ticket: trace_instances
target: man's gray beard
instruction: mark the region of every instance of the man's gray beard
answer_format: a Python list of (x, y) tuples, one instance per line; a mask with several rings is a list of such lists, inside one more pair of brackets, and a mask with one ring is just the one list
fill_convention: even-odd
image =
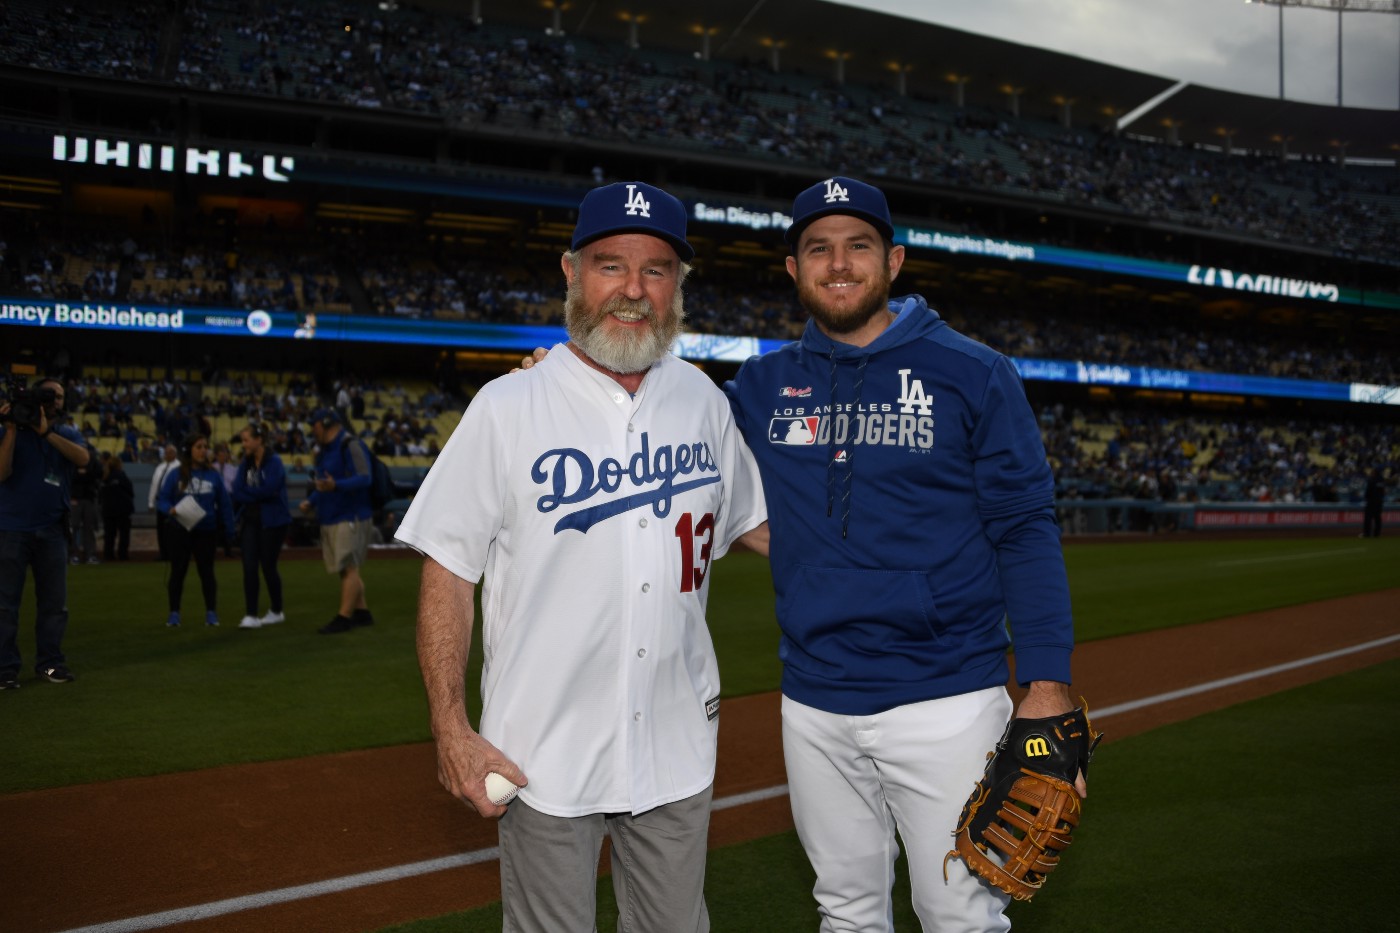
[[(682, 330), (685, 320), (682, 289), (677, 287), (667, 319), (661, 322), (647, 299), (633, 301), (619, 296), (611, 299), (596, 314), (585, 307), (582, 289), (577, 279), (569, 286), (565, 301), (565, 326), (571, 341), (587, 356), (603, 368), (619, 374), (631, 374), (645, 371), (667, 354)], [(604, 318), (615, 310), (639, 310), (648, 313), (646, 331), (637, 337), (620, 336), (616, 339), (610, 339), (600, 327)]]

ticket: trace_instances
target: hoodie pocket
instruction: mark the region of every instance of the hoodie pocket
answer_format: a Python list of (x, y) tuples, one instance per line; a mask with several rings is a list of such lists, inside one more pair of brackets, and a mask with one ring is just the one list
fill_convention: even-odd
[(924, 649), (942, 639), (945, 630), (930, 592), (927, 574), (921, 571), (887, 571), (799, 566), (777, 608), (781, 625), (796, 649), (825, 663), (844, 666), (842, 659), (865, 654), (905, 653), (901, 649)]

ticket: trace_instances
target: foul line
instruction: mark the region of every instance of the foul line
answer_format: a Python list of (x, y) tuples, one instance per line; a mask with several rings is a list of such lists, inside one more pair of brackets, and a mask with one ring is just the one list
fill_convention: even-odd
[(1400, 633), (1371, 641), (1233, 676), (1190, 687), (1107, 707), (1094, 713), (1093, 718), (1098, 719), (1195, 695), (1319, 663), (1386, 645), (1400, 640)]
[(1365, 552), (1367, 549), (1363, 547), (1345, 549), (1321, 551), (1253, 558), (1219, 561), (1215, 562), (1214, 566), (1235, 566), (1296, 560), (1307, 560), (1332, 556)]
[[(236, 897), (200, 905), (71, 929), (63, 933), (132, 933), (259, 908), (496, 860), (500, 857), (498, 847), (485, 849), (251, 895)], [(1093, 712), (1093, 719), (1097, 720), (1254, 680), (1384, 646), (1400, 640), (1400, 633), (1378, 639), (1186, 688), (1106, 707)], [(722, 798), (712, 803), (713, 812), (784, 796), (788, 793), (788, 786), (785, 784)]]

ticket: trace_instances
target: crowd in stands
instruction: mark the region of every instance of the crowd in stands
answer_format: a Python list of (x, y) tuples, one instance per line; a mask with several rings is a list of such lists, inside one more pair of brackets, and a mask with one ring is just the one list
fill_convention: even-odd
[[(1117, 137), (1090, 127), (1064, 128), (1054, 123), (901, 96), (885, 88), (841, 85), (796, 74), (775, 74), (744, 61), (697, 62), (691, 56), (652, 49), (632, 50), (579, 37), (549, 37), (499, 24), (480, 26), (466, 16), (402, 8), (388, 15), (367, 3), (321, 0), (288, 6), (268, 3), (252, 12), (233, 0), (184, 3), (184, 16), (170, 23), (180, 52), (168, 74), (155, 74), (151, 5), (136, 1), (110, 37), (91, 27), (99, 17), (80, 8), (69, 17), (49, 17), (26, 5), (11, 9), (4, 24), (15, 40), (0, 56), (24, 65), (118, 77), (161, 80), (207, 90), (280, 96), (342, 105), (435, 113), (463, 126), (492, 126), (713, 151), (820, 166), (823, 171), (1007, 191), (1031, 198), (1101, 207), (1140, 219), (1148, 218), (1396, 263), (1391, 245), (1400, 239), (1400, 178), (1394, 170), (1340, 169), (1324, 161), (1290, 162), (1256, 153), (1246, 157)], [(33, 46), (51, 49), (46, 55), (29, 55)]]
[[(157, 463), (165, 447), (195, 432), (219, 444), (237, 443), (237, 432), (248, 423), (264, 427), (269, 447), (285, 458), (290, 470), (305, 472), (315, 451), (309, 424), (312, 412), (326, 403), (308, 378), (294, 376), (283, 383), (245, 372), (226, 374), (212, 368), (197, 380), (183, 380), (169, 374), (151, 379), (121, 379), (86, 373), (70, 378), (67, 409), (73, 425), (93, 444), (112, 452), (124, 462)], [(379, 457), (417, 459), (423, 467), (437, 454), (466, 402), (435, 388), (409, 392), (401, 383), (386, 385), (347, 378), (334, 386), (334, 406), (343, 412), (358, 435)], [(102, 443), (100, 439), (112, 439), (118, 443)]]
[(1058, 498), (1114, 499), (1132, 498), (1162, 501), (1361, 502), (1367, 476), (1375, 469), (1393, 478), (1400, 477), (1400, 425), (1393, 423), (1350, 424), (1333, 421), (1168, 414), (1159, 412), (1124, 410), (1090, 412), (1047, 405), (1040, 413), (1042, 435), (1056, 476)]
[[(83, 240), (75, 242), (44, 242), (8, 264), (0, 257), (0, 294), (98, 302), (117, 300), (131, 303), (345, 312), (352, 310), (351, 293), (359, 295), (367, 312), (405, 317), (562, 326), (562, 292), (557, 267), (501, 265), (460, 252), (435, 254), (431, 249), (384, 251), (357, 246), (338, 267), (313, 246), (304, 256), (263, 243), (240, 250), (195, 247), (176, 257), (144, 244)], [(1375, 340), (1369, 333), (1262, 326), (1253, 320), (1201, 321), (1100, 297), (1092, 309), (1081, 309), (1072, 301), (1044, 307), (1033, 293), (1006, 303), (943, 289), (923, 289), (933, 304), (957, 329), (1011, 356), (1325, 381), (1400, 385), (1400, 352), (1391, 340)], [(766, 281), (754, 272), (693, 275), (685, 287), (689, 331), (795, 340), (806, 322), (788, 280)]]
[[(1141, 499), (1162, 502), (1360, 502), (1367, 475), (1377, 469), (1390, 478), (1390, 499), (1400, 502), (1400, 423), (1348, 422), (1174, 412), (1138, 408), (1072, 408), (1049, 403), (1039, 409), (1040, 424), (1061, 499)], [(347, 422), (376, 454), (403, 465), (426, 468), (446, 442), (468, 400), (427, 384), (380, 383), (347, 377), (320, 394), (307, 376), (275, 380), (250, 372), (223, 373), (213, 368), (193, 379), (182, 380), (168, 373), (146, 380), (117, 379), (89, 373), (72, 376), (68, 388), (70, 420), (95, 445), (109, 450), (125, 462), (157, 463), (165, 446), (194, 431), (211, 438), (214, 445), (237, 444), (237, 433), (245, 424), (259, 424), (294, 476), (304, 476), (315, 452), (308, 423), (313, 410), (329, 403), (344, 413)], [(100, 438), (120, 439), (119, 444), (100, 444)]]

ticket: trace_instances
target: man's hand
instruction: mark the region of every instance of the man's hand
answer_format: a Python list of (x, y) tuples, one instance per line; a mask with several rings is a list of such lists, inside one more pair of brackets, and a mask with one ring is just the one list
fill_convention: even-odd
[(310, 502), (307, 500), (302, 500), (298, 506), (299, 510), (303, 513), (310, 513), (312, 507)]
[(336, 483), (334, 478), (328, 474), (315, 479), (314, 484), (316, 489), (321, 492), (332, 492), (336, 487)]
[(473, 808), (484, 818), (498, 818), (506, 812), (506, 807), (493, 804), (488, 797), (484, 783), (486, 775), (493, 770), (518, 786), (525, 786), (528, 782), (522, 771), (493, 745), (463, 723), (448, 734), (439, 735), (436, 742), (438, 757), (438, 778), (443, 787), (455, 797)]
[[(1070, 697), (1068, 684), (1048, 681), (1034, 681), (1029, 684), (1028, 692), (1016, 710), (1015, 718), (1037, 719), (1060, 715), (1072, 711), (1076, 707)], [(1075, 789), (1081, 798), (1087, 798), (1087, 784), (1082, 772), (1076, 776)]]
[(512, 373), (530, 369), (538, 362), (543, 360), (549, 352), (547, 348), (542, 348), (536, 347), (530, 356), (523, 357), (519, 366), (510, 370)]

